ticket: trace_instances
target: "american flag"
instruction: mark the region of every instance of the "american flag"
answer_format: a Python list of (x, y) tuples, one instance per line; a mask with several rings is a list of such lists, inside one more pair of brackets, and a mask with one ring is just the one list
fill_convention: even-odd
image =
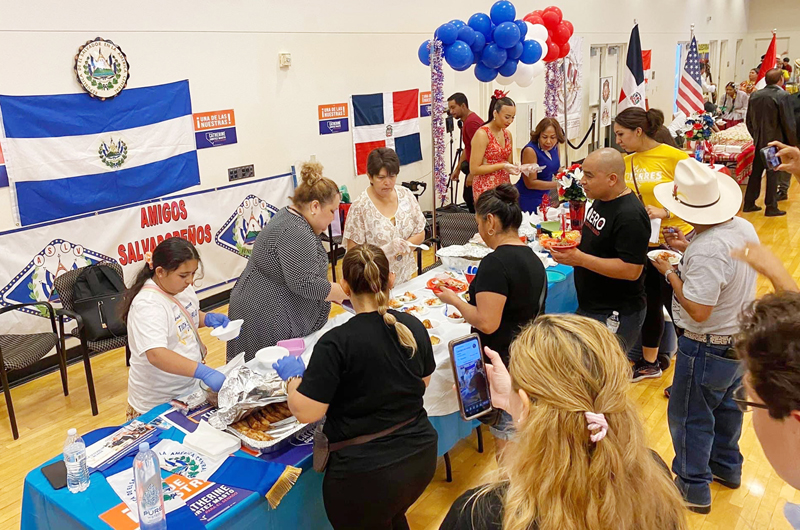
[(683, 112), (687, 117), (696, 112), (704, 112), (704, 101), (701, 88), (700, 65), (696, 39), (692, 37), (687, 56), (685, 66), (682, 72), (679, 87), (676, 104), (679, 110)]

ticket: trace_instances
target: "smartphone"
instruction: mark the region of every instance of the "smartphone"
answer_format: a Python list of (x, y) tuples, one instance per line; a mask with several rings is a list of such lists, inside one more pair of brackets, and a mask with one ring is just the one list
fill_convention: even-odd
[(347, 311), (353, 314), (357, 313), (356, 312), (350, 300), (348, 299), (349, 300), (344, 300), (341, 304), (342, 307)]
[(471, 334), (449, 342), (449, 349), (458, 395), (459, 404), (462, 417), (466, 420), (474, 419), (492, 411), (487, 374), (483, 358), (481, 342), (477, 334)]
[(768, 170), (776, 170), (781, 163), (781, 161), (777, 154), (777, 147), (773, 146), (768, 146), (762, 149), (761, 148), (761, 153), (764, 158)]
[(67, 486), (67, 472), (65, 464), (63, 460), (59, 460), (51, 464), (42, 468), (41, 470), (44, 475), (53, 488), (54, 489), (61, 489)]

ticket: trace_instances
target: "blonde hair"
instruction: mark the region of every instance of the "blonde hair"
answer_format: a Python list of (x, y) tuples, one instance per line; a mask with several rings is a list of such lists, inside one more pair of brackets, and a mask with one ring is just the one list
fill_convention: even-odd
[(323, 176), (323, 166), (318, 162), (307, 162), (302, 165), (300, 173), (301, 182), (295, 190), (294, 196), (289, 197), (296, 206), (304, 205), (316, 200), (321, 204), (327, 204), (339, 194), (339, 188), (335, 182)]
[(418, 345), (410, 329), (405, 325), (397, 321), (396, 317), (388, 312), (390, 266), (384, 251), (375, 245), (363, 244), (351, 248), (346, 254), (342, 264), (343, 277), (349, 285), (353, 294), (373, 294), (378, 307), (378, 312), (383, 318), (387, 325), (395, 328), (400, 343), (405, 347), (411, 350), (411, 358), (416, 353)]
[[(629, 396), (630, 366), (615, 336), (597, 321), (574, 315), (542, 315), (522, 330), (510, 347), (510, 372), (514, 390), (522, 389), (531, 399), (530, 413), (517, 427), (516, 443), (507, 446), (498, 480), (481, 489), (476, 495), (484, 495), (498, 488), (505, 488), (503, 530), (527, 530), (535, 523), (538, 530), (583, 530), (686, 529), (683, 502), (666, 469), (657, 462), (646, 445), (644, 430), (634, 402)], [(604, 414), (609, 425), (607, 436), (596, 443), (591, 442), (585, 415), (586, 411)]]

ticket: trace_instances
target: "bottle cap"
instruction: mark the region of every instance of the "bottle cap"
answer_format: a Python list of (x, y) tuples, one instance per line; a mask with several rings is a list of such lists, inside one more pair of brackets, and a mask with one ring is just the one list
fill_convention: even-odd
[(139, 445), (139, 452), (145, 452), (149, 451), (150, 447), (148, 442), (141, 442)]
[(68, 435), (70, 436), (74, 436), (78, 433), (77, 432), (75, 428), (70, 428), (68, 431)]

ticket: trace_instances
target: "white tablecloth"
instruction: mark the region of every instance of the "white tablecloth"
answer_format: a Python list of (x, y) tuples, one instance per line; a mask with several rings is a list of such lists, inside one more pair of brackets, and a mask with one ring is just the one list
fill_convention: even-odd
[[(436, 368), (432, 376), (424, 397), (424, 406), (429, 416), (443, 416), (459, 411), (457, 396), (453, 389), (454, 381), (447, 345), (451, 340), (469, 334), (471, 328), (469, 324), (454, 324), (447, 320), (442, 312), (443, 308), (429, 308), (429, 312), (421, 318), (439, 321), (439, 325), (434, 333), (442, 339), (441, 344), (434, 349)], [(353, 315), (347, 312), (330, 319), (323, 328), (305, 338), (306, 349), (302, 357), (307, 366), (316, 343), (327, 331), (348, 321)], [(408, 291), (414, 292), (423, 290), (428, 280), (445, 269), (437, 268), (402, 285), (394, 287), (394, 294), (398, 295)], [(426, 291), (432, 296), (432, 291)]]

